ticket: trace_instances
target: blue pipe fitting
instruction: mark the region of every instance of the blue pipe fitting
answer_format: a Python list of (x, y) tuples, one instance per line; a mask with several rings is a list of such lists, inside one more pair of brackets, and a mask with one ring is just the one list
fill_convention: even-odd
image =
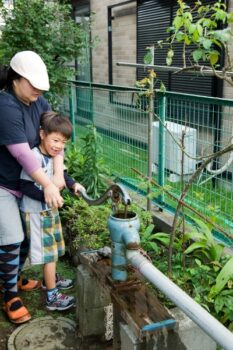
[(127, 271), (127, 267), (126, 250), (134, 250), (139, 248), (140, 240), (139, 232), (140, 224), (139, 220), (135, 212), (126, 212), (128, 213), (121, 212), (117, 212), (109, 217), (108, 222), (108, 227), (110, 232), (112, 244), (112, 279), (116, 281), (126, 281), (128, 277)]

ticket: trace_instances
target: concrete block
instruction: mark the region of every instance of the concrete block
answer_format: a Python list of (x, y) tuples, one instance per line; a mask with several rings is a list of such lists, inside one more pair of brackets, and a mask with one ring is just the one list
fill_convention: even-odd
[(111, 303), (111, 299), (107, 289), (101, 286), (96, 278), (94, 278), (91, 272), (88, 268), (83, 265), (79, 265), (77, 268), (77, 291), (78, 295), (77, 296), (78, 300), (80, 300), (79, 305), (84, 305), (89, 308), (96, 308), (103, 307)]
[(79, 330), (83, 337), (87, 336), (98, 335), (105, 336), (106, 329), (105, 320), (106, 313), (104, 308), (111, 303), (111, 299), (109, 294), (106, 289), (101, 286), (88, 268), (83, 265), (79, 265), (77, 268), (77, 308), (76, 313), (79, 323)]
[(216, 350), (217, 346), (215, 342), (206, 334), (190, 319), (189, 319), (180, 309), (176, 308), (171, 311), (171, 313), (179, 323), (178, 329), (174, 331), (167, 331), (165, 328), (155, 334), (146, 334), (144, 339), (140, 341), (136, 336), (133, 331), (128, 324), (120, 323), (120, 328), (121, 350), (171, 350), (198, 350), (202, 349), (209, 350)]
[(106, 330), (105, 321), (105, 312), (103, 307), (99, 307), (101, 308), (90, 308), (88, 309), (80, 308), (78, 317), (79, 321), (78, 323), (79, 325), (79, 330), (83, 337), (90, 336), (98, 335), (103, 336), (103, 340), (105, 335)]
[(139, 346), (138, 348), (140, 342), (139, 341), (134, 334), (130, 328), (129, 325), (122, 323), (119, 324), (120, 330), (121, 348), (121, 350), (139, 350)]
[(214, 340), (207, 335), (204, 331), (189, 318), (178, 308), (174, 308), (173, 310), (170, 310), (175, 319), (179, 322), (179, 327), (177, 331), (177, 332), (182, 340), (187, 349), (194, 350), (198, 350), (202, 349), (209, 350), (216, 350), (217, 346)]

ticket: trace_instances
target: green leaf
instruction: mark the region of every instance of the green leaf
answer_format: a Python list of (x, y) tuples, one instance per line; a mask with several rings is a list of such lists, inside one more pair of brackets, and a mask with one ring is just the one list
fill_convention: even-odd
[(172, 58), (168, 57), (166, 59), (166, 63), (169, 67), (172, 63)]
[(189, 33), (190, 34), (194, 33), (194, 32), (196, 29), (196, 25), (192, 23), (189, 27), (188, 29)]
[(197, 62), (201, 59), (203, 55), (203, 51), (200, 49), (196, 49), (198, 50), (194, 50), (192, 54), (193, 56), (194, 61)]
[(202, 27), (206, 27), (209, 28), (212, 22), (210, 19), (207, 19), (205, 18), (202, 25), (204, 26)]
[(174, 51), (171, 49), (169, 49), (167, 55), (167, 57), (172, 58), (173, 58), (174, 54)]
[(199, 240), (199, 241), (204, 239), (204, 237), (203, 233), (199, 232), (195, 230), (193, 230), (193, 231), (185, 233), (184, 237), (185, 239), (186, 240), (191, 239), (195, 241)]
[(159, 253), (159, 248), (157, 244), (154, 242), (150, 242), (149, 245), (152, 250), (157, 253), (158, 251)]
[(184, 39), (186, 45), (190, 45), (191, 41), (189, 37), (186, 35), (185, 34)]
[(153, 56), (151, 50), (149, 49), (145, 55), (143, 60), (144, 62), (144, 64), (153, 64)]
[(178, 42), (183, 41), (185, 36), (183, 32), (179, 31), (176, 35), (176, 39)]
[(210, 62), (211, 66), (215, 66), (219, 60), (220, 54), (219, 52), (215, 51), (213, 52), (211, 52), (210, 55)]
[(217, 297), (215, 300), (214, 304), (216, 312), (219, 313), (222, 309), (224, 305), (224, 298), (220, 297)]
[(160, 82), (160, 91), (164, 93), (166, 92), (166, 88), (164, 84), (162, 83), (164, 82)]
[(223, 245), (219, 244), (215, 243), (217, 244), (212, 245), (209, 250), (213, 261), (219, 261), (222, 255), (224, 247)]
[(183, 18), (180, 16), (176, 16), (173, 21), (173, 23), (172, 23), (176, 30), (179, 30), (180, 28), (183, 24)]
[(170, 241), (170, 234), (162, 233), (156, 233), (152, 235), (151, 239), (155, 239), (166, 245), (168, 245)]
[(195, 242), (189, 246), (184, 252), (184, 254), (190, 254), (192, 252), (197, 249), (204, 248), (206, 247), (206, 243), (200, 242)]
[(210, 49), (212, 45), (212, 41), (208, 39), (204, 39), (203, 41), (202, 39), (202, 44), (205, 49), (209, 50)]
[(218, 295), (219, 293), (225, 286), (228, 281), (233, 278), (233, 257), (231, 257), (231, 258), (224, 266), (218, 275), (216, 279), (216, 283), (211, 289), (209, 293), (209, 298), (211, 299)]
[(198, 29), (199, 36), (203, 36), (203, 27), (199, 24), (197, 24), (197, 31)]

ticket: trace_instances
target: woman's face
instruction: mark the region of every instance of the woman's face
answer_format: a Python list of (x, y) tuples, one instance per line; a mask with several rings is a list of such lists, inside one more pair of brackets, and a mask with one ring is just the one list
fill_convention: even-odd
[(14, 80), (13, 83), (13, 90), (18, 99), (19, 99), (23, 102), (28, 105), (31, 103), (36, 101), (41, 94), (42, 96), (42, 91), (33, 87), (28, 80), (24, 78), (19, 78), (21, 79)]

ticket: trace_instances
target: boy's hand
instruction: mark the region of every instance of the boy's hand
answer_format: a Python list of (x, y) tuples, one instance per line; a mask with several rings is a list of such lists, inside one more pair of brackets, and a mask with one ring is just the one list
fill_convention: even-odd
[(81, 192), (86, 192), (86, 190), (81, 184), (77, 183), (75, 183), (72, 187), (73, 191), (75, 195), (80, 196)]

